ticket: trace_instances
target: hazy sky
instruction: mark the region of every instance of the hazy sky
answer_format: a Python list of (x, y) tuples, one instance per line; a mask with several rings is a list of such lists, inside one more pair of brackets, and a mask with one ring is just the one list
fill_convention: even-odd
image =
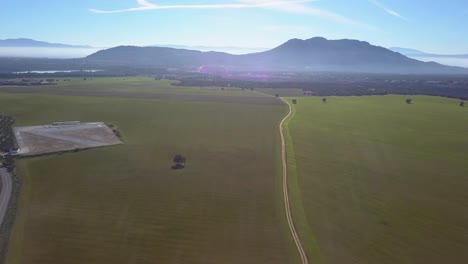
[(202, 0), (198, 1), (174, 0), (0, 0), (0, 39), (21, 37), (60, 43), (88, 45), (106, 47), (126, 44), (137, 45), (167, 44), (250, 47), (274, 47), (291, 38), (299, 38), (304, 39), (316, 36), (321, 36), (331, 39), (351, 38), (363, 40), (386, 47), (396, 46), (414, 48), (433, 53), (468, 53), (468, 0), (446, 0), (442, 1), (422, 0), (320, 0), (316, 1), (258, 0)]

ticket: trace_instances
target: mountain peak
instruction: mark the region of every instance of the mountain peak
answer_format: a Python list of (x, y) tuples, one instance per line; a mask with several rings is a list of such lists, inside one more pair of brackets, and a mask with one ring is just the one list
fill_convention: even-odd
[(317, 36), (319, 37), (313, 37), (309, 39), (304, 40), (304, 41), (309, 42), (314, 42), (323, 41), (327, 41), (329, 40), (323, 37)]
[(339, 48), (344, 49), (350, 49), (354, 48), (365, 49), (376, 49), (374, 48), (385, 49), (378, 46), (374, 46), (369, 43), (365, 41), (356, 40), (352, 39), (348, 39), (330, 40), (323, 37), (314, 37), (312, 38), (303, 40), (295, 38), (291, 39), (274, 49), (275, 50), (306, 50), (310, 51), (314, 49), (318, 50)]

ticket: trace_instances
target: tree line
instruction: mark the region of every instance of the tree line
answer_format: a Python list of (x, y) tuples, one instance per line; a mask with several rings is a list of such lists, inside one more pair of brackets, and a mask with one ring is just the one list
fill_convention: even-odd
[(326, 82), (304, 81), (296, 82), (298, 81), (259, 81), (232, 79), (228, 79), (213, 77), (190, 77), (186, 78), (181, 78), (177, 85), (184, 86), (217, 87), (236, 87), (244, 89), (269, 88), (282, 88), (280, 89), (294, 88), (303, 89), (304, 95), (319, 96), (354, 96), (377, 95), (397, 94), (406, 95), (425, 95), (438, 96), (468, 100), (468, 81), (466, 85), (462, 82), (448, 86), (431, 82), (392, 83), (385, 80), (374, 80), (367, 82), (352, 82), (332, 81)]

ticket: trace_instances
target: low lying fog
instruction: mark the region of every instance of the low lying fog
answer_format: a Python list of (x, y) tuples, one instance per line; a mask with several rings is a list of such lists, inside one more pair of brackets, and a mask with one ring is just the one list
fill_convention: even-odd
[(417, 60), (418, 60), (427, 62), (432, 61), (445, 65), (454, 66), (456, 66), (468, 68), (468, 59), (466, 58), (450, 58), (432, 57), (410, 57)]
[(26, 47), (0, 47), (0, 57), (17, 57), (40, 58), (81, 58), (89, 55), (96, 52), (101, 49), (93, 48), (48, 48)]

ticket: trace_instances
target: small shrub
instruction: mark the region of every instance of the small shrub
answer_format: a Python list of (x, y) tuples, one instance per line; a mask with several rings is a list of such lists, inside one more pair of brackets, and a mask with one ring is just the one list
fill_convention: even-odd
[(187, 158), (181, 155), (182, 154), (178, 154), (174, 156), (173, 160), (174, 164), (171, 168), (174, 170), (182, 169), (185, 168), (186, 159)]
[(179, 164), (175, 164), (171, 167), (173, 170), (177, 170), (182, 169), (186, 166)]

